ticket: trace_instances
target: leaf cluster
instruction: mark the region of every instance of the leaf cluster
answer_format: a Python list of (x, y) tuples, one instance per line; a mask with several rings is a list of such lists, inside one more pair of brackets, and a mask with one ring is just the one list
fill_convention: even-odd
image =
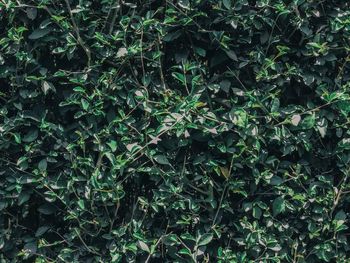
[(0, 0), (0, 262), (289, 262), (294, 263), (345, 262), (349, 259), (350, 167), (350, 45), (350, 3), (343, 0), (75, 0)]

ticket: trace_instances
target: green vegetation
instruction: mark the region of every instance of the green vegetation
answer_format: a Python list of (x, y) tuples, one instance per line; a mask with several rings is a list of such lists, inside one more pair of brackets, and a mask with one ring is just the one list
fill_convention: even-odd
[(350, 2), (343, 0), (52, 0), (0, 0), (0, 262), (238, 262), (289, 262), (294, 263), (349, 262), (350, 168)]

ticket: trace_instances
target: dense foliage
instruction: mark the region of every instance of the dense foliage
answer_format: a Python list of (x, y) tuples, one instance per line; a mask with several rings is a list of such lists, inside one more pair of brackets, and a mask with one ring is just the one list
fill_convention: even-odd
[(0, 262), (314, 262), (349, 262), (350, 166), (350, 2), (341, 0), (133, 0), (0, 0)]

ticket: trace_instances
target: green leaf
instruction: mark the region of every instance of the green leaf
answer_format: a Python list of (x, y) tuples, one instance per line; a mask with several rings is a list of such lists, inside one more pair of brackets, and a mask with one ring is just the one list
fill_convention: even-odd
[(163, 37), (163, 41), (168, 42), (170, 42), (177, 39), (182, 35), (182, 31), (180, 30), (176, 30), (178, 31), (171, 32), (167, 34)]
[(41, 172), (46, 171), (47, 167), (47, 161), (46, 159), (42, 159), (38, 164), (38, 167)]
[(300, 125), (302, 129), (312, 129), (310, 128), (314, 127), (315, 123), (315, 116), (313, 115), (309, 115), (307, 116), (301, 121), (301, 125)]
[(224, 8), (231, 9), (231, 0), (223, 0), (223, 5), (226, 7)]
[(16, 143), (20, 144), (21, 142), (21, 135), (19, 133), (15, 133), (12, 135), (14, 135)]
[(238, 61), (238, 59), (236, 53), (232, 50), (225, 50), (226, 53), (229, 58), (230, 58), (234, 61)]
[(79, 207), (83, 210), (85, 210), (85, 205), (84, 200), (79, 200), (77, 203)]
[(52, 204), (46, 203), (42, 205), (38, 208), (38, 211), (42, 214), (46, 215), (50, 215), (54, 213), (55, 213), (56, 209)]
[(51, 32), (51, 29), (50, 28), (46, 28), (42, 29), (39, 28), (35, 30), (28, 36), (29, 39), (34, 40), (41, 38), (45, 36)]
[(189, 9), (190, 5), (190, 4), (189, 0), (179, 0), (178, 3), (180, 6), (181, 7), (185, 9)]
[(27, 8), (26, 13), (27, 13), (27, 17), (32, 20), (34, 20), (37, 16), (37, 9), (35, 8)]
[(79, 86), (76, 87), (72, 89), (74, 90), (74, 91), (82, 93), (85, 93), (85, 89)]
[(114, 140), (110, 140), (112, 141), (107, 142), (107, 145), (111, 148), (112, 152), (115, 152), (117, 149), (117, 142)]
[(167, 158), (165, 157), (167, 156), (161, 155), (156, 155), (153, 157), (156, 162), (163, 165), (170, 165), (170, 164)]
[(203, 235), (199, 237), (199, 239), (197, 243), (198, 246), (203, 246), (209, 244), (213, 238), (213, 234), (211, 233), (207, 233), (203, 234)]
[(146, 252), (150, 253), (150, 250), (147, 244), (144, 242), (140, 240), (139, 239), (138, 243), (137, 243), (139, 248)]
[(281, 213), (285, 211), (285, 200), (281, 197), (276, 198), (273, 202), (273, 215), (276, 216)]
[(185, 83), (185, 77), (184, 75), (180, 73), (175, 72), (171, 74), (173, 75), (172, 76), (178, 80), (183, 84)]
[(49, 82), (45, 81), (43, 81), (42, 84), (42, 90), (46, 96), (51, 89), (54, 93), (56, 90), (53, 84)]
[(42, 226), (38, 228), (35, 234), (35, 237), (39, 237), (46, 233), (50, 228), (49, 226)]
[(19, 194), (18, 199), (18, 205), (21, 205), (25, 203), (29, 200), (31, 195), (30, 192), (26, 191), (23, 191)]
[(88, 101), (82, 98), (81, 101), (82, 106), (84, 110), (88, 110), (90, 105)]
[(190, 250), (186, 248), (181, 248), (183, 249), (180, 249), (178, 253), (180, 254), (187, 255), (191, 256), (192, 254)]
[(198, 47), (194, 47), (196, 53), (201, 56), (204, 57), (206, 56), (206, 50), (202, 48)]
[(32, 142), (36, 140), (38, 136), (38, 130), (36, 129), (32, 129), (30, 130), (29, 130), (27, 134), (25, 134), (23, 138), (23, 142)]
[(24, 252), (32, 255), (36, 254), (37, 250), (37, 245), (35, 241), (33, 242), (29, 242), (24, 245), (23, 250), (26, 251)]
[(262, 211), (259, 207), (255, 206), (254, 205), (253, 212), (253, 217), (259, 219), (260, 219), (261, 215), (262, 215)]

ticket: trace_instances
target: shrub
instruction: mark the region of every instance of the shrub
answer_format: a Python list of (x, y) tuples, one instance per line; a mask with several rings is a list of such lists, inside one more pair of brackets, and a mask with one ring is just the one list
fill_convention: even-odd
[(342, 0), (142, 0), (126, 2), (117, 0), (1, 0), (0, 47), (0, 262), (299, 262), (346, 262), (349, 257), (349, 185), (350, 140), (349, 123), (350, 101), (350, 45), (350, 3)]

